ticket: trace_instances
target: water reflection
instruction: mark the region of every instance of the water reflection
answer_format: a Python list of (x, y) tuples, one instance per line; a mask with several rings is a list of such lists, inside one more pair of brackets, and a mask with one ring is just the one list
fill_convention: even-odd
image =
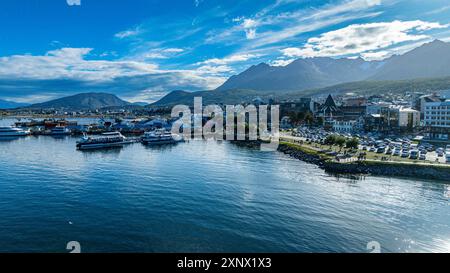
[(50, 135), (51, 138), (58, 141), (65, 140), (71, 137), (67, 135)]
[(88, 157), (94, 155), (105, 155), (105, 156), (109, 155), (116, 156), (120, 154), (124, 147), (120, 147), (118, 146), (116, 147), (111, 147), (99, 149), (80, 150), (78, 149), (77, 151), (81, 153), (86, 157)]
[(170, 151), (174, 149), (179, 143), (171, 143), (173, 144), (169, 144), (153, 145), (145, 145), (143, 144), (141, 145), (145, 147), (145, 149), (157, 151)]
[(12, 142), (20, 139), (21, 137), (16, 136), (13, 136), (9, 137), (0, 137), (0, 143), (3, 142)]

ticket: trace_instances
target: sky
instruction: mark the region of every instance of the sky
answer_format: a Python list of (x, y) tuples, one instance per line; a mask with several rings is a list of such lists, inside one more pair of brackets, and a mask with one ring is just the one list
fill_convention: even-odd
[(173, 90), (199, 91), (216, 89), (229, 77), (262, 62), (275, 66), (284, 66), (296, 59), (315, 57), (350, 58), (360, 57), (369, 60), (378, 60), (406, 52), (435, 39), (450, 42), (450, 0), (311, 0), (69, 0), (1, 0), (0, 8), (0, 98), (19, 102), (34, 103), (83, 92), (103, 92), (112, 93), (131, 102), (153, 102)]

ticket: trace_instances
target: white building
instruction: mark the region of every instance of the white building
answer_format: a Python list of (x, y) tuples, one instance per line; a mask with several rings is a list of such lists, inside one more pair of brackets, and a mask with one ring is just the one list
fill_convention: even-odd
[(419, 127), (420, 125), (420, 112), (411, 108), (405, 108), (403, 107), (399, 109), (399, 124), (398, 124), (400, 128), (408, 128), (408, 127), (412, 128)]
[(381, 116), (386, 122), (388, 128), (404, 130), (410, 130), (420, 126), (420, 112), (411, 108), (398, 105), (390, 105), (387, 107), (382, 107), (380, 112)]
[(429, 133), (431, 138), (433, 138), (445, 140), (449, 140), (450, 130), (450, 99), (445, 100), (443, 99), (439, 102), (429, 102), (425, 103), (424, 121), (424, 125), (430, 129)]
[(335, 132), (344, 133), (350, 133), (356, 131), (358, 128), (358, 122), (354, 120), (334, 120), (333, 123), (333, 129)]

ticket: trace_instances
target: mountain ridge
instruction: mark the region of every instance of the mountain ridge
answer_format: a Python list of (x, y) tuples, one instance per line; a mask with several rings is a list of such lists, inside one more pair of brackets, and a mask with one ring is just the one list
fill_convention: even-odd
[(4, 100), (0, 99), (0, 109), (5, 109), (3, 110), (12, 109), (28, 106), (30, 104), (23, 103), (13, 102), (15, 101)]
[[(234, 104), (249, 103), (256, 98), (261, 98), (264, 100), (272, 99), (281, 100), (293, 100), (304, 97), (324, 96), (329, 94), (340, 95), (347, 93), (352, 93), (356, 96), (364, 95), (369, 96), (387, 92), (401, 94), (405, 92), (422, 92), (426, 93), (450, 90), (450, 77), (439, 78), (419, 79), (392, 81), (362, 81), (346, 83), (320, 88), (287, 92), (267, 91), (262, 91), (238, 89), (203, 91), (194, 92), (178, 91), (171, 92), (160, 100), (148, 106), (151, 107), (173, 106), (178, 104), (187, 105), (192, 105), (194, 101), (194, 97), (203, 97), (203, 105), (212, 104)], [(178, 95), (183, 94), (183, 96)]]
[(370, 80), (404, 80), (420, 78), (434, 78), (450, 76), (450, 54), (450, 44), (439, 40), (434, 40), (401, 55), (395, 55), (380, 61), (367, 61), (361, 58), (352, 59), (342, 58), (335, 59), (328, 57), (300, 58), (285, 66), (276, 67), (263, 63), (253, 66), (238, 75), (234, 75), (215, 90), (240, 89), (291, 91), (320, 88), (343, 83)]
[(118, 107), (131, 105), (131, 103), (125, 101), (119, 98), (115, 95), (107, 93), (81, 93), (77, 94), (56, 99), (41, 103), (33, 104), (25, 108), (32, 109), (56, 109), (79, 110), (92, 110), (104, 108), (109, 107)]

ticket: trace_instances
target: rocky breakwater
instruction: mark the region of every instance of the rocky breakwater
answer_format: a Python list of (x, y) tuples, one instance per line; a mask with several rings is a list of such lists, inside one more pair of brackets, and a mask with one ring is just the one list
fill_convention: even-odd
[(366, 161), (361, 161), (346, 163), (340, 163), (327, 156), (309, 148), (302, 146), (286, 144), (283, 143), (279, 146), (278, 151), (305, 162), (317, 165), (322, 169), (329, 173), (334, 174), (363, 175), (370, 175), (394, 177), (411, 177), (423, 179), (438, 180), (447, 182), (450, 181), (450, 166), (442, 165), (443, 166), (435, 165), (419, 164), (400, 162)]
[(345, 174), (367, 174), (381, 176), (411, 177), (425, 179), (438, 180), (450, 182), (450, 166), (441, 166), (421, 164), (414, 164), (376, 161), (348, 163), (340, 163), (329, 161), (323, 164), (322, 167), (325, 171), (332, 173)]
[(278, 151), (288, 155), (292, 157), (303, 161), (308, 163), (315, 164), (319, 166), (323, 166), (325, 162), (325, 161), (320, 155), (301, 147), (294, 147), (284, 144), (280, 144), (278, 148)]

